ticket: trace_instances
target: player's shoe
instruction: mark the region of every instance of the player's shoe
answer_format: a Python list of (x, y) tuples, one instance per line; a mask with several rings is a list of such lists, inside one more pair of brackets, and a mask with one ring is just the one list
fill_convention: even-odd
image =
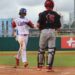
[(25, 68), (27, 68), (29, 64), (27, 63), (29, 62), (25, 62), (24, 65)]
[(41, 71), (43, 67), (44, 66), (38, 66), (37, 69), (39, 71)]
[(45, 71), (49, 72), (53, 72), (55, 71), (51, 68), (53, 67), (47, 67), (47, 70)]
[(16, 68), (19, 66), (19, 60), (20, 59), (16, 58), (16, 65), (13, 67)]

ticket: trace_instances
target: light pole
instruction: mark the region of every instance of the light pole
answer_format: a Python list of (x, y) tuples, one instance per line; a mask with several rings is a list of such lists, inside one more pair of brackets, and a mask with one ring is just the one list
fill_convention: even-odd
[(72, 29), (74, 29), (75, 31), (75, 0), (73, 0), (74, 4), (72, 5), (74, 5), (73, 14), (73, 18), (72, 25)]
[(74, 1), (74, 22), (75, 20), (75, 0)]

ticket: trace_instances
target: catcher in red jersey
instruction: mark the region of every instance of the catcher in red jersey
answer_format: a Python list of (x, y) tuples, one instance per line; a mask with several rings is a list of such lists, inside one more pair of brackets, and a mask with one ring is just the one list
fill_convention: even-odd
[(60, 16), (57, 12), (53, 10), (54, 6), (54, 1), (52, 0), (46, 0), (44, 5), (45, 7), (47, 9), (39, 14), (39, 18), (37, 24), (37, 26), (41, 31), (39, 43), (38, 59), (38, 65), (37, 65), (39, 69), (42, 69), (43, 65), (45, 60), (44, 61), (45, 58), (44, 57), (46, 45), (48, 48), (47, 47), (48, 52), (47, 57), (46, 63), (47, 61), (47, 70), (50, 71), (52, 70), (53, 63), (54, 61), (55, 50), (55, 46), (56, 34), (55, 36), (56, 31), (60, 30), (61, 24), (60, 20)]
[(26, 48), (28, 40), (29, 31), (29, 27), (34, 28), (34, 26), (32, 22), (28, 19), (27, 20), (26, 14), (27, 16), (27, 10), (25, 8), (21, 8), (19, 12), (19, 16), (20, 14), (19, 18), (13, 19), (12, 24), (13, 30), (13, 34), (15, 37), (15, 28), (16, 30), (17, 40), (19, 44), (19, 48), (18, 52), (16, 56), (16, 64), (15, 68), (19, 66), (19, 61), (21, 57), (22, 59), (23, 64), (24, 62), (24, 67), (27, 67), (28, 65), (26, 54)]

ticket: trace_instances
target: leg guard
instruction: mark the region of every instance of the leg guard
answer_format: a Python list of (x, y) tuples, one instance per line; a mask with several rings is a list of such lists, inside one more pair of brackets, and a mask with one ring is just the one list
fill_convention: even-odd
[(45, 52), (44, 49), (40, 49), (38, 53), (37, 60), (38, 64), (37, 62), (38, 67), (42, 67), (45, 63), (45, 55), (44, 57)]
[(55, 48), (49, 48), (48, 50), (48, 54), (47, 58), (48, 56), (47, 61), (47, 65), (51, 68), (53, 65), (55, 52)]

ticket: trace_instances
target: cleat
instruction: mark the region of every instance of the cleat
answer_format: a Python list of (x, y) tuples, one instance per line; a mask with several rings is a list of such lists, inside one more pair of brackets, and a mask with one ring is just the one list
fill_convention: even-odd
[(16, 68), (19, 66), (19, 60), (20, 59), (16, 58), (16, 65), (13, 67)]
[(54, 70), (52, 69), (47, 69), (47, 72), (54, 72)]
[(40, 66), (36, 68), (38, 69), (36, 70), (41, 71), (43, 67), (41, 66)]
[(20, 59), (16, 58), (16, 65), (19, 66), (19, 60)]
[(24, 67), (27, 68), (28, 66), (28, 62), (25, 62)]
[(47, 67), (47, 72), (53, 72), (55, 71), (51, 68), (53, 67)]

